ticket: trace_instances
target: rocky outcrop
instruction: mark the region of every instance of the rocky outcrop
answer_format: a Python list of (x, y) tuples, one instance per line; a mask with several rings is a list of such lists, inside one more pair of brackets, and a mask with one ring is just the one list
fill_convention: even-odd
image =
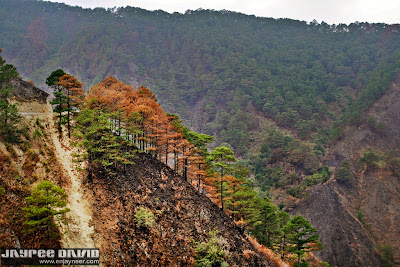
[(324, 249), (313, 253), (319, 257), (319, 258), (332, 264), (338, 266), (347, 266), (351, 267), (360, 266), (381, 266), (382, 264), (378, 253), (374, 244), (363, 225), (353, 214), (351, 205), (342, 199), (341, 194), (336, 192), (337, 183), (329, 183), (331, 184), (317, 186), (310, 192), (308, 197), (295, 208), (294, 214), (300, 214), (306, 217), (317, 229), (320, 236), (320, 240), (324, 245)]
[(11, 92), (15, 97), (17, 101), (23, 101), (21, 102), (32, 101), (38, 102), (41, 104), (46, 104), (47, 99), (49, 95), (49, 94), (44, 91), (43, 90), (36, 87), (32, 84), (21, 79), (17, 78), (12, 80), (11, 79), (11, 84), (14, 88), (15, 89)]
[[(197, 191), (187, 182), (165, 165), (155, 160), (147, 154), (138, 154), (134, 164), (124, 172), (120, 171), (113, 177), (99, 173), (87, 185), (93, 189), (93, 202), (95, 229), (99, 236), (104, 261), (107, 265), (144, 266), (191, 266), (194, 262), (196, 242), (203, 242), (208, 240), (210, 231), (218, 231), (218, 235), (225, 244), (226, 260), (231, 266), (273, 266), (257, 252), (247, 239), (242, 231), (219, 207)], [(145, 228), (135, 225), (135, 213), (139, 207), (149, 208), (155, 217), (155, 223), (153, 227)]]

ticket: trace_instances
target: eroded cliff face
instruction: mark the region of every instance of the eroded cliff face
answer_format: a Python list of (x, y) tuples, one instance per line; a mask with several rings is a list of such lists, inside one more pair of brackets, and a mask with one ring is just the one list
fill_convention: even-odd
[(351, 162), (355, 181), (353, 185), (342, 184), (333, 179), (322, 185), (313, 188), (305, 199), (294, 209), (294, 213), (304, 215), (317, 228), (325, 248), (321, 251), (316, 253), (320, 258), (334, 265), (341, 266), (383, 266), (378, 247), (388, 245), (394, 248), (394, 255), (398, 263), (400, 258), (400, 176), (384, 164), (376, 163), (371, 164), (363, 163), (361, 159), (367, 150), (381, 155), (387, 162), (387, 155), (392, 154), (398, 159), (400, 150), (400, 78), (397, 78), (385, 95), (370, 108), (365, 117), (375, 119), (376, 124), (382, 122), (384, 127), (378, 130), (368, 122), (357, 126), (347, 127), (341, 139), (329, 148), (329, 153), (326, 158), (326, 163), (337, 170), (341, 161), (345, 159)]
[(35, 102), (42, 105), (46, 105), (49, 94), (41, 89), (38, 88), (32, 84), (21, 79), (17, 78), (11, 80), (11, 85), (12, 85), (14, 89), (12, 92), (13, 96), (19, 101), (24, 102)]
[[(0, 194), (0, 246), (21, 248), (55, 248), (59, 247), (74, 248), (95, 247), (92, 236), (94, 235), (93, 230), (90, 225), (91, 219), (90, 207), (85, 200), (85, 196), (81, 182), (84, 172), (77, 171), (82, 164), (78, 164), (72, 155), (78, 151), (70, 145), (70, 140), (64, 136), (60, 138), (58, 131), (54, 124), (52, 108), (47, 99), (49, 95), (45, 92), (29, 83), (19, 79), (15, 79), (10, 82), (14, 88), (12, 92), (13, 96), (10, 101), (17, 104), (18, 111), (21, 116), (21, 120), (18, 126), (22, 135), (19, 143), (10, 143), (0, 140), (0, 187), (4, 188), (4, 193)], [(60, 227), (60, 238), (48, 239), (45, 231), (39, 231), (29, 234), (25, 233), (23, 225), (25, 220), (23, 208), (27, 206), (25, 199), (36, 185), (44, 179), (64, 188), (68, 195), (68, 207), (72, 210), (55, 221)]]
[[(209, 240), (211, 231), (218, 231), (217, 235), (225, 242), (224, 248), (227, 253), (226, 261), (232, 266), (273, 266), (255, 250), (243, 233), (225, 213), (205, 196), (196, 191), (191, 185), (178, 176), (168, 167), (145, 154), (137, 154), (135, 163), (124, 172), (119, 172), (113, 177), (98, 172), (87, 184), (93, 191), (93, 200), (94, 226), (99, 238), (103, 259), (106, 265), (147, 266), (191, 266), (195, 261), (195, 252), (196, 242), (201, 242)], [(155, 216), (155, 223), (153, 227), (146, 228), (140, 227), (135, 223), (135, 213), (139, 207), (148, 208)]]
[(337, 192), (337, 182), (318, 186), (310, 192), (308, 197), (299, 204), (294, 210), (293, 214), (300, 214), (306, 217), (317, 229), (320, 236), (320, 240), (324, 245), (324, 249), (319, 251), (313, 253), (323, 260), (338, 266), (381, 266), (382, 264), (374, 243), (362, 223), (357, 219), (355, 210), (342, 193)]
[[(21, 121), (19, 126), (22, 133), (20, 142), (12, 144), (0, 140), (0, 186), (5, 190), (0, 196), (0, 246), (4, 247), (27, 248), (40, 248), (49, 247), (56, 248), (62, 246), (58, 239), (53, 239), (49, 240), (44, 230), (30, 234), (23, 232), (23, 224), (25, 220), (25, 214), (22, 208), (27, 206), (25, 198), (30, 195), (32, 189), (41, 181), (45, 180), (50, 181), (59, 186), (64, 187), (68, 187), (69, 182), (54, 152), (55, 148), (52, 137), (56, 130), (52, 122), (52, 113), (51, 106), (45, 101), (43, 102), (34, 95), (30, 99), (20, 95), (12, 100), (15, 102), (18, 100), (18, 107), (22, 115)], [(26, 89), (17, 87), (16, 90), (20, 92)], [(27, 83), (28, 92), (33, 86)]]

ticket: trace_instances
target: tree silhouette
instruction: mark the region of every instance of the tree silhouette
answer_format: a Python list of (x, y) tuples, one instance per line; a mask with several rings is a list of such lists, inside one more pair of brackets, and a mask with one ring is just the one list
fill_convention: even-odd
[[(18, 73), (16, 69), (13, 65), (9, 64), (5, 64), (5, 59), (4, 61), (0, 55), (0, 134), (5, 137), (5, 140), (11, 142), (18, 142), (19, 138), (16, 124), (19, 122), (20, 118), (16, 104), (11, 104), (9, 100), (11, 96), (11, 93), (14, 89), (10, 83), (12, 79), (18, 77)], [(0, 48), (0, 54), (2, 51)]]
[(65, 74), (58, 79), (57, 85), (62, 87), (65, 93), (66, 97), (66, 106), (65, 111), (67, 112), (66, 119), (67, 126), (68, 130), (68, 136), (70, 139), (71, 135), (71, 114), (73, 114), (74, 110), (73, 108), (77, 108), (78, 107), (82, 104), (84, 92), (82, 88), (82, 83), (77, 80), (78, 79), (69, 74)]
[(65, 117), (63, 113), (66, 111), (65, 106), (67, 102), (67, 98), (63, 92), (62, 90), (63, 90), (62, 86), (61, 86), (57, 84), (59, 80), (62, 76), (66, 74), (62, 69), (58, 69), (54, 71), (47, 77), (46, 82), (47, 85), (53, 88), (53, 94), (55, 98), (49, 103), (55, 106), (53, 110), (56, 114), (57, 112), (58, 124), (57, 122), (59, 134), (61, 134), (62, 128), (62, 124), (66, 123), (65, 122)]
[(207, 158), (207, 161), (211, 163), (217, 170), (220, 176), (220, 195), (221, 205), (222, 211), (224, 208), (223, 197), (224, 177), (226, 173), (226, 172), (230, 170), (230, 163), (235, 162), (237, 161), (235, 157), (234, 156), (234, 152), (229, 148), (224, 146), (220, 146), (220, 147), (215, 148)]

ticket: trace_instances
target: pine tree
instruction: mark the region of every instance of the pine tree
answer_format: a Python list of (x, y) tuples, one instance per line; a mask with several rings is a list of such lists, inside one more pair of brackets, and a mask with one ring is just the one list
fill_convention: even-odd
[(64, 113), (66, 110), (67, 97), (65, 95), (62, 90), (62, 86), (61, 86), (57, 84), (59, 80), (62, 76), (66, 74), (62, 69), (58, 69), (54, 71), (47, 77), (46, 82), (46, 84), (52, 88), (53, 88), (53, 94), (55, 98), (49, 103), (55, 106), (53, 110), (57, 115), (58, 120), (57, 124), (59, 133), (61, 136), (62, 126), (64, 123), (65, 125), (65, 117)]
[(110, 127), (107, 114), (104, 114), (99, 110), (84, 108), (77, 117), (77, 135), (82, 139), (81, 145), (85, 148), (87, 155), (89, 175), (90, 177), (92, 175), (92, 171), (95, 163), (99, 163), (104, 164), (108, 160), (106, 156), (106, 147), (105, 143), (109, 140), (110, 132)]
[(281, 256), (282, 260), (284, 257), (286, 241), (286, 234), (284, 230), (284, 226), (287, 224), (290, 219), (290, 215), (286, 212), (281, 210), (277, 212), (279, 227), (280, 231), (280, 235), (278, 237), (278, 243), (280, 243), (280, 248)]
[(55, 105), (54, 109), (53, 110), (57, 115), (58, 120), (57, 124), (57, 128), (60, 135), (61, 135), (62, 129), (62, 125), (66, 123), (66, 117), (63, 113), (67, 110), (66, 109), (67, 98), (62, 91), (54, 91), (53, 94), (55, 98), (51, 101), (50, 100), (50, 104)]
[(65, 208), (66, 204), (65, 200), (67, 196), (61, 188), (48, 181), (42, 181), (34, 188), (30, 196), (25, 199), (29, 206), (23, 209), (25, 212), (26, 221), (24, 222), (25, 232), (29, 233), (46, 229), (48, 238), (53, 238), (58, 236), (58, 226), (54, 222), (54, 216), (63, 214), (69, 211), (69, 209)]
[(241, 179), (237, 178), (234, 176), (226, 176), (226, 188), (225, 195), (226, 193), (225, 200), (227, 208), (232, 215), (233, 220), (235, 220), (236, 216), (239, 212), (238, 208), (240, 204), (239, 205), (237, 194), (239, 191), (244, 190), (242, 186), (246, 183)]
[[(16, 124), (19, 122), (21, 117), (18, 113), (17, 105), (10, 103), (11, 92), (14, 90), (10, 82), (12, 79), (18, 77), (18, 73), (16, 69), (13, 65), (9, 64), (5, 64), (5, 59), (4, 61), (0, 55), (0, 135), (4, 137), (6, 141), (13, 142), (19, 142), (19, 137), (18, 132)], [(0, 48), (0, 54), (2, 51)]]
[[(298, 266), (300, 266), (301, 257), (306, 251), (318, 249), (322, 244), (318, 242), (318, 236), (317, 231), (304, 217), (300, 215), (296, 215), (291, 218), (284, 227), (284, 230), (288, 244), (288, 251), (294, 253), (298, 255)], [(317, 243), (317, 247), (313, 246)]]
[(279, 233), (279, 220), (276, 206), (271, 203), (269, 199), (263, 199), (260, 204), (261, 204), (254, 214), (250, 220), (251, 222), (252, 234), (263, 244), (271, 248), (273, 247), (272, 242), (273, 238)]
[(351, 163), (347, 160), (343, 160), (341, 163), (340, 167), (337, 172), (336, 175), (336, 180), (340, 183), (352, 185), (355, 181), (354, 175), (352, 171), (352, 167)]
[(207, 144), (208, 144), (214, 141), (214, 137), (209, 135), (197, 133), (198, 132), (190, 131), (188, 128), (184, 127), (183, 130), (184, 136), (187, 140), (201, 151), (202, 156), (206, 156), (207, 154)]
[(76, 135), (82, 140), (81, 145), (86, 149), (88, 164), (89, 176), (91, 176), (95, 164), (100, 164), (100, 166), (104, 167), (109, 174), (114, 174), (113, 170), (115, 170), (122, 165), (125, 171), (126, 165), (133, 164), (132, 159), (136, 151), (132, 148), (133, 144), (129, 141), (127, 136), (121, 136), (112, 131), (115, 127), (111, 121), (112, 117), (110, 113), (106, 113), (98, 109), (89, 109), (88, 107), (84, 107), (76, 118), (77, 123), (76, 127), (78, 131)]
[(221, 205), (222, 211), (224, 208), (223, 197), (224, 177), (227, 171), (229, 171), (230, 167), (230, 163), (235, 162), (237, 161), (235, 157), (234, 156), (234, 152), (229, 148), (224, 146), (220, 146), (220, 147), (215, 148), (207, 158), (207, 161), (211, 163), (217, 170), (220, 176), (220, 195)]
[(71, 124), (72, 116), (71, 116), (74, 112), (74, 108), (79, 107), (83, 102), (84, 92), (82, 88), (82, 83), (77, 80), (78, 79), (69, 74), (65, 74), (58, 79), (57, 85), (62, 87), (65, 93), (66, 97), (66, 106), (65, 110), (67, 113), (66, 118), (65, 116), (68, 132), (68, 137), (71, 138)]

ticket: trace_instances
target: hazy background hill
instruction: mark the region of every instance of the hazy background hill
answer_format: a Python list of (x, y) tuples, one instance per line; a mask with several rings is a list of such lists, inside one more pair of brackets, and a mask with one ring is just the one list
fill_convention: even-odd
[[(111, 74), (126, 82), (149, 85), (168, 111), (178, 113), (197, 130), (216, 135), (219, 141), (231, 143), (239, 155), (245, 154), (254, 141), (249, 132), (259, 128), (259, 116), (268, 118), (296, 132), (303, 138), (308, 138), (316, 132), (325, 143), (332, 125), (365, 90), (374, 91), (367, 96), (372, 100), (384, 91), (398, 66), (400, 42), (399, 25), (361, 23), (334, 25), (311, 23), (285, 19), (258, 18), (228, 11), (198, 10), (171, 14), (161, 11), (150, 11), (130, 7), (111, 10), (99, 9), (85, 9), (47, 2), (22, 0), (10, 1), (1, 0), (0, 44), (8, 61), (15, 64), (24, 77), (41, 85), (52, 70), (60, 66), (78, 76), (88, 88)], [(390, 69), (390, 73), (382, 74), (382, 69)], [(359, 114), (353, 114), (356, 121)]]

